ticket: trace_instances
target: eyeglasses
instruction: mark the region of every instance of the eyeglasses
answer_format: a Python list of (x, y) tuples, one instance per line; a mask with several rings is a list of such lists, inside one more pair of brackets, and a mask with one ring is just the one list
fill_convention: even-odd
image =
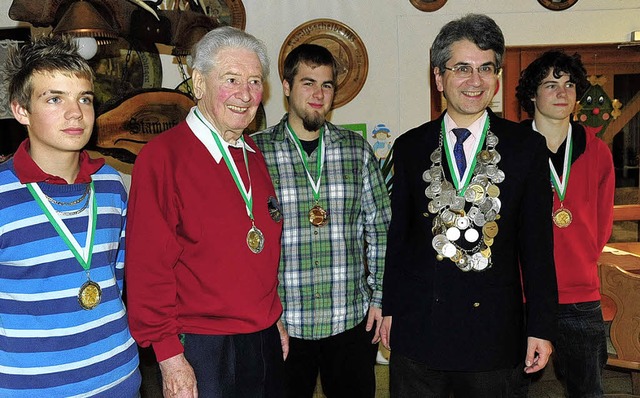
[(472, 76), (474, 69), (476, 70), (481, 78), (486, 78), (490, 77), (499, 73), (501, 69), (496, 67), (496, 65), (492, 64), (488, 64), (482, 65), (476, 68), (472, 67), (471, 65), (462, 64), (460, 65), (456, 65), (452, 67), (443, 67), (443, 69), (448, 70), (452, 72), (456, 78), (469, 78)]

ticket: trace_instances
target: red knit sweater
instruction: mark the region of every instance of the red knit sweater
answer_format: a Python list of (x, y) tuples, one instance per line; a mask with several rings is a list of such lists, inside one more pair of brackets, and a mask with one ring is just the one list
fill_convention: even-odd
[[(590, 133), (586, 133), (586, 151), (572, 164), (565, 199), (563, 204), (572, 214), (573, 222), (566, 228), (554, 227), (554, 243), (555, 261), (560, 304), (566, 304), (598, 300), (600, 299), (597, 261), (603, 248), (610, 236), (612, 229), (615, 178), (611, 152), (605, 143)], [(557, 193), (554, 193), (554, 211), (561, 206)], [(574, 134), (583, 127), (573, 124)]]
[[(130, 327), (134, 338), (142, 346), (152, 345), (159, 362), (183, 352), (178, 333), (224, 335), (256, 332), (274, 324), (283, 310), (277, 292), (277, 279), (282, 223), (270, 218), (267, 203), (275, 194), (262, 154), (247, 151), (252, 187), (255, 224), (264, 234), (265, 244), (262, 253), (253, 254), (247, 246), (246, 237), (251, 225), (244, 202), (224, 161), (216, 162), (203, 144), (189, 128), (185, 121), (146, 144), (137, 159), (133, 170), (126, 235), (126, 283)], [(237, 166), (246, 182), (246, 172), (241, 150), (233, 150)], [(257, 151), (257, 147), (248, 136), (246, 142)]]

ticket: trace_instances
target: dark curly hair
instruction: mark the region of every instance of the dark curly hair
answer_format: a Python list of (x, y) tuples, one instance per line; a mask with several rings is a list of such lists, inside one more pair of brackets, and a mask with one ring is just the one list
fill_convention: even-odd
[(544, 53), (530, 64), (526, 69), (521, 72), (519, 83), (516, 89), (516, 96), (522, 108), (533, 118), (535, 111), (535, 106), (532, 100), (535, 97), (538, 87), (549, 73), (553, 70), (553, 76), (558, 79), (562, 74), (569, 75), (569, 81), (576, 85), (576, 97), (580, 99), (589, 86), (586, 70), (578, 53), (569, 55), (559, 50), (552, 50)]

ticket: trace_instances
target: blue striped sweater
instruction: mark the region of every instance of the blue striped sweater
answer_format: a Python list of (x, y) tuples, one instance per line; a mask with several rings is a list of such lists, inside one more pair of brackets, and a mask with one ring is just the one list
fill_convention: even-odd
[[(85, 271), (53, 227), (25, 185), (20, 183), (14, 171), (12, 159), (0, 165), (0, 397), (113, 397), (124, 398), (137, 396), (140, 384), (137, 347), (129, 332), (122, 296), (124, 269), (124, 237), (126, 214), (126, 193), (119, 174), (106, 164), (92, 178), (95, 186), (98, 214), (90, 276), (102, 288), (102, 300), (96, 308), (87, 311), (80, 307), (77, 296), (80, 288), (87, 279)], [(83, 195), (86, 184), (59, 185), (40, 183), (40, 187), (45, 194), (60, 201), (69, 202)], [(76, 215), (63, 216), (63, 221), (83, 248), (87, 232), (88, 214), (86, 210)], [(83, 201), (72, 207), (52, 205), (58, 210), (82, 209)]]

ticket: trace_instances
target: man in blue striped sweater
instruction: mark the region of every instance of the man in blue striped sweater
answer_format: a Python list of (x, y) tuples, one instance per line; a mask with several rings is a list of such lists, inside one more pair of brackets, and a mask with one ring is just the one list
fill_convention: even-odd
[(124, 265), (124, 237), (126, 213), (126, 192), (118, 173), (101, 160), (92, 160), (82, 149), (90, 138), (94, 122), (92, 70), (78, 54), (76, 46), (67, 39), (45, 37), (26, 44), (10, 55), (7, 67), (11, 108), (15, 119), (26, 127), (29, 136), (19, 147), (12, 159), (0, 165), (0, 397), (137, 397), (140, 384), (137, 348), (130, 334), (122, 296)]

